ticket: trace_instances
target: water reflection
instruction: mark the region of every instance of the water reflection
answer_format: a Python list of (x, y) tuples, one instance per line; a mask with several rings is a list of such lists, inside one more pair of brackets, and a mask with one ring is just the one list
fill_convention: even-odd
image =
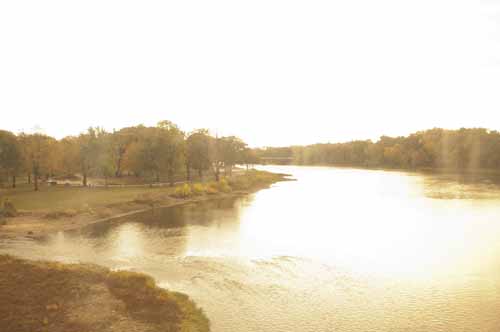
[(186, 292), (202, 305), (212, 320), (214, 331), (304, 331), (325, 332), (378, 331), (453, 332), (500, 331), (500, 207), (500, 189), (496, 178), (433, 174), (424, 174), (313, 167), (273, 167), (275, 171), (290, 173), (299, 181), (284, 182), (245, 198), (216, 201), (149, 212), (110, 224), (100, 224), (78, 232), (58, 234), (37, 242), (11, 241), (0, 242), (0, 250), (28, 257), (98, 263), (113, 268), (124, 268), (146, 272), (154, 276), (163, 286)]

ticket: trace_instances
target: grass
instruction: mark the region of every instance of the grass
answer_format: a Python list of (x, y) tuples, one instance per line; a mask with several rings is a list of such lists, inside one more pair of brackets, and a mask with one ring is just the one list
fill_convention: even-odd
[[(172, 322), (179, 322), (179, 331), (210, 331), (210, 325), (208, 320), (200, 309), (184, 294), (176, 292), (169, 292), (158, 288), (152, 278), (143, 274), (125, 271), (108, 273), (107, 284), (112, 293), (123, 301), (131, 315), (139, 319), (160, 324), (165, 324), (165, 321)], [(132, 293), (130, 290), (136, 290)]]
[(31, 186), (24, 185), (18, 188), (0, 191), (0, 197), (8, 198), (14, 205), (18, 209), (31, 211), (51, 209), (65, 210), (66, 209), (81, 209), (85, 207), (92, 207), (105, 206), (118, 203), (133, 201), (142, 196), (150, 194), (161, 193), (169, 193), (173, 189), (166, 187), (131, 187), (115, 188), (117, 187), (103, 188), (67, 187), (59, 186), (50, 187), (46, 186), (41, 186), (39, 191), (35, 192)]
[(285, 174), (280, 174), (263, 171), (251, 170), (246, 172), (245, 176), (241, 177), (235, 177), (229, 179), (228, 184), (233, 190), (250, 190), (259, 187), (271, 185), (273, 183), (284, 180), (286, 176)]
[(118, 204), (131, 202), (145, 205), (165, 201), (169, 196), (177, 198), (190, 198), (196, 196), (220, 194), (238, 190), (242, 191), (269, 185), (283, 179), (283, 175), (261, 171), (251, 170), (243, 174), (224, 179), (219, 182), (209, 182), (189, 184), (182, 184), (175, 187), (151, 187), (146, 186), (114, 187), (105, 188), (101, 187), (86, 188), (82, 187), (48, 186), (41, 185), (38, 192), (33, 191), (32, 186), (23, 184), (14, 189), (6, 189), (0, 190), (0, 199), (8, 198), (18, 210), (29, 211), (42, 211), (47, 212), (47, 218), (68, 217), (97, 208), (102, 208)]
[(72, 331), (110, 331), (117, 327), (112, 325), (117, 322), (125, 322), (128, 329), (136, 331), (210, 332), (209, 321), (203, 313), (186, 295), (158, 288), (151, 277), (141, 274), (129, 272), (112, 272), (104, 268), (91, 265), (67, 265), (56, 263), (27, 261), (0, 254), (0, 331), (41, 331), (45, 332)]

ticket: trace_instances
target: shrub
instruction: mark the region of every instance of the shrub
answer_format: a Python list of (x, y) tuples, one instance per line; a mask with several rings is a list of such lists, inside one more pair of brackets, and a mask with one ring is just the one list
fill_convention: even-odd
[(225, 179), (221, 179), (218, 183), (218, 187), (219, 191), (226, 193), (231, 192), (232, 190), (228, 183), (229, 182)]
[(228, 183), (226, 179), (222, 179), (218, 182), (210, 182), (207, 186), (207, 193), (210, 194), (215, 194), (220, 192), (225, 193), (231, 192), (231, 188)]
[(191, 189), (193, 194), (196, 195), (204, 195), (202, 194), (206, 193), (207, 189), (203, 184), (199, 183), (194, 183), (196, 184), (193, 184)]
[(218, 192), (217, 188), (215, 187), (211, 184), (210, 184), (206, 186), (206, 193), (210, 195), (217, 194)]
[(193, 193), (190, 186), (187, 184), (185, 184), (181, 186), (175, 188), (173, 195), (174, 197), (179, 198), (187, 198), (192, 196), (193, 194)]

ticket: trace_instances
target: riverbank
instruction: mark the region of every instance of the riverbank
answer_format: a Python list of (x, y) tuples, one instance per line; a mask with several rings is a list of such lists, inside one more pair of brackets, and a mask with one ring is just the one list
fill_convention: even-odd
[[(145, 275), (129, 272), (112, 272), (105, 268), (93, 265), (66, 265), (58, 263), (28, 261), (0, 254), (0, 331), (35, 331), (52, 332), (81, 331), (126, 331), (147, 332), (151, 331), (188, 332), (210, 332), (209, 322), (205, 314), (186, 295), (158, 288), (152, 278)], [(286, 175), (259, 171), (251, 171), (231, 178), (224, 179), (219, 182), (184, 184), (171, 188), (117, 188), (115, 192), (110, 189), (70, 188), (56, 188), (43, 192), (39, 196), (45, 204), (39, 209), (28, 199), (40, 193), (20, 192), (10, 201), (14, 205), (33, 208), (18, 210), (17, 216), (6, 219), (7, 223), (0, 227), (0, 236), (9, 238), (30, 237), (41, 237), (53, 232), (73, 230), (97, 223), (114, 221), (118, 219), (154, 209), (245, 195), (270, 186), (275, 182), (288, 180)], [(86, 206), (79, 211), (75, 207), (79, 200), (87, 196), (91, 199), (85, 202)], [(94, 195), (104, 201), (101, 205)], [(56, 199), (64, 197), (63, 201)]]
[(81, 331), (98, 331), (102, 332), (121, 331), (147, 332), (151, 331), (190, 332), (210, 332), (209, 321), (203, 312), (184, 294), (168, 291), (157, 287), (152, 278), (142, 274), (127, 272), (113, 272), (105, 268), (93, 265), (65, 265), (60, 263), (28, 261), (0, 254), (0, 331), (37, 331), (58, 332)]
[(3, 194), (4, 199), (8, 199), (19, 210), (16, 216), (4, 218), (4, 225), (0, 225), (0, 237), (14, 238), (19, 237), (41, 237), (54, 232), (74, 230), (93, 224), (109, 221), (158, 208), (163, 208), (202, 201), (245, 195), (268, 187), (274, 183), (287, 180), (288, 175), (252, 170), (217, 182), (182, 184), (174, 187), (142, 188), (133, 187), (107, 188), (81, 188), (68, 187), (46, 188), (45, 191), (37, 192), (17, 190), (8, 192)]

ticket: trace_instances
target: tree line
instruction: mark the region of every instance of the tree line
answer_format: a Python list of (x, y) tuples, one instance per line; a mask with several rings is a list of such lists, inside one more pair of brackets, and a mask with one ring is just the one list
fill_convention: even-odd
[(32, 134), (22, 133), (16, 135), (8, 131), (0, 130), (0, 184), (8, 183), (15, 188), (17, 177), (23, 176), (33, 186), (34, 190), (38, 190), (40, 180), (58, 176), (69, 176), (80, 175), (82, 186), (87, 186), (89, 177), (104, 178), (107, 184), (108, 178), (129, 175), (143, 178), (148, 183), (166, 181), (173, 185), (176, 177), (180, 175), (190, 182), (194, 171), (200, 179), (208, 172), (219, 182), (222, 170), (230, 176), (234, 165), (256, 163), (256, 156), (243, 140), (235, 136), (215, 137), (204, 128), (188, 133), (184, 132), (175, 124), (169, 121), (161, 121), (154, 128), (141, 125), (110, 132), (98, 127), (89, 129), (77, 136), (70, 136), (59, 140), (44, 134), (36, 133)]
[(393, 137), (383, 136), (376, 142), (369, 140), (357, 140), (344, 143), (331, 143), (302, 146), (256, 149), (256, 155), (264, 160), (289, 160), (292, 164), (305, 165), (338, 165), (360, 167), (374, 167), (407, 169), (442, 168), (457, 170), (500, 169), (500, 133), (482, 128), (462, 128), (458, 130), (449, 130), (438, 128), (417, 132), (405, 137)]

